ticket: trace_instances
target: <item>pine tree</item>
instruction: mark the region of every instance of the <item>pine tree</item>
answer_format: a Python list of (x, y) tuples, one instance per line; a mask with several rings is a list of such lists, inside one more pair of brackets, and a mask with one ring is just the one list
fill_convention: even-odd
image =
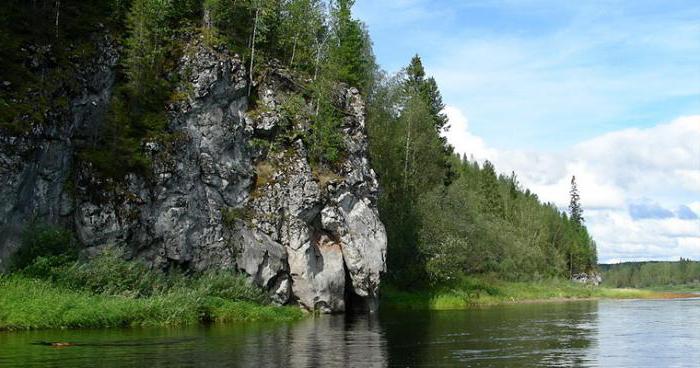
[(583, 214), (583, 210), (580, 204), (580, 196), (578, 192), (575, 176), (572, 176), (571, 182), (570, 197), (570, 202), (569, 206), (570, 218), (572, 222), (578, 226), (582, 226), (584, 221)]

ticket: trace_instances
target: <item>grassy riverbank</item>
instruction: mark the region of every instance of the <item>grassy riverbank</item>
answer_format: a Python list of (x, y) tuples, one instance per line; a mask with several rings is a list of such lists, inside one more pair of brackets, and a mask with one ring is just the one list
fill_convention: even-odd
[(297, 308), (273, 306), (265, 294), (241, 275), (224, 271), (213, 271), (202, 273), (186, 273), (175, 268), (165, 272), (150, 269), (142, 263), (125, 260), (120, 250), (112, 249), (88, 261), (71, 260), (63, 256), (36, 257), (25, 266), (16, 269), (9, 275), (0, 275), (0, 330), (17, 330), (59, 328), (89, 328), (166, 325), (188, 325), (202, 323), (253, 321), (285, 321), (301, 319), (305, 314)]
[(204, 295), (198, 290), (179, 289), (147, 297), (137, 297), (121, 295), (104, 295), (82, 290), (74, 290), (56, 285), (48, 281), (14, 275), (0, 277), (0, 330), (16, 330), (62, 328), (88, 328), (167, 325), (188, 325), (206, 322), (273, 321), (288, 321), (303, 318), (303, 312), (296, 308), (270, 306), (248, 301), (229, 300), (221, 297)]
[(389, 287), (384, 288), (382, 292), (382, 307), (401, 309), (423, 309), (440, 310), (461, 309), (506, 304), (593, 299), (665, 299), (683, 297), (690, 297), (687, 294), (637, 289), (618, 289), (578, 284), (565, 280), (553, 279), (529, 282), (510, 282), (496, 279), (476, 278), (465, 278), (450, 287), (439, 288), (431, 290), (409, 291), (404, 291)]
[(657, 285), (653, 286), (645, 287), (645, 289), (656, 291), (664, 292), (685, 293), (700, 293), (700, 283), (686, 283), (688, 284), (668, 285)]

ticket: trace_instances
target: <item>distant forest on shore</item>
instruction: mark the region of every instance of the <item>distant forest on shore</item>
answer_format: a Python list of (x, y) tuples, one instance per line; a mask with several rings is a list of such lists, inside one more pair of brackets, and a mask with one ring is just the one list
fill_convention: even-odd
[(670, 262), (649, 261), (651, 262), (628, 262), (617, 264), (600, 264), (599, 267), (603, 275), (604, 285), (614, 287), (624, 287), (645, 288), (663, 286), (686, 285), (700, 285), (700, 262), (682, 258), (678, 261)]

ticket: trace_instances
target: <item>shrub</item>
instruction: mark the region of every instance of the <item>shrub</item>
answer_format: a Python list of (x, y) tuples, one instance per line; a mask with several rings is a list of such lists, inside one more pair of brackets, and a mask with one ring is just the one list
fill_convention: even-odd
[(229, 207), (222, 209), (222, 222), (225, 227), (230, 229), (235, 227), (236, 223), (240, 220), (245, 222), (249, 222), (252, 217), (250, 209), (246, 208), (238, 208)]
[(118, 248), (108, 248), (99, 255), (87, 262), (76, 262), (69, 266), (58, 270), (59, 274), (54, 276), (54, 280), (66, 287), (85, 290), (100, 294), (119, 295), (135, 297), (142, 297), (155, 295), (169, 290), (178, 279), (174, 276), (168, 278), (165, 274), (159, 271), (149, 269), (145, 264), (135, 261), (125, 261), (123, 251)]
[(210, 271), (193, 278), (192, 282), (193, 286), (200, 294), (230, 300), (249, 301), (264, 304), (269, 303), (268, 297), (260, 289), (249, 282), (244, 276), (220, 270), (218, 271)]
[(64, 263), (77, 259), (79, 248), (71, 232), (59, 227), (51, 225), (32, 223), (25, 230), (22, 236), (22, 242), (20, 246), (10, 259), (10, 271), (19, 271), (33, 264), (36, 259), (40, 257), (52, 257), (51, 264)]
[(170, 297), (185, 296), (197, 299), (216, 298), (226, 300), (268, 303), (267, 296), (257, 287), (249, 282), (245, 276), (230, 271), (218, 270), (188, 275), (176, 270), (165, 272), (151, 269), (145, 264), (135, 261), (126, 260), (122, 250), (118, 248), (108, 248), (99, 255), (88, 261), (78, 261), (68, 262), (57, 256), (36, 258), (32, 264), (21, 271), (22, 276), (47, 280), (61, 287), (78, 291), (85, 291), (102, 295), (113, 295), (132, 298)]

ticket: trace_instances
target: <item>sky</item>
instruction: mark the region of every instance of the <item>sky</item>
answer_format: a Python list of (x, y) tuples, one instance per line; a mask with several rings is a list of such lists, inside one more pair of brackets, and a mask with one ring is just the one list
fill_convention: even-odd
[(420, 54), (428, 74), (434, 76), (440, 87), (451, 127), (446, 136), (455, 149), (479, 160), (490, 159), (502, 173), (516, 172), (521, 183), (545, 200), (566, 208), (571, 175), (577, 177), (587, 226), (598, 245), (599, 261), (676, 260), (681, 257), (700, 260), (700, 1), (648, 0), (609, 1), (479, 0), (356, 0), (355, 16), (367, 23), (378, 64), (388, 72), (396, 72), (406, 65), (414, 54)]

